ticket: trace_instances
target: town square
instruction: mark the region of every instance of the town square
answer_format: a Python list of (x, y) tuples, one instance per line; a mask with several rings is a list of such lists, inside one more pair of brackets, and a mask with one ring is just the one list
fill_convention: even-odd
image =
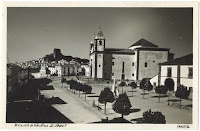
[(194, 46), (193, 33), (193, 8), (120, 8), (106, 7), (108, 8), (86, 7), (82, 8), (78, 7), (71, 8), (67, 7), (33, 8), (10, 7), (7, 12), (8, 26), (7, 42), (6, 91), (6, 123), (51, 123), (84, 124), (131, 124), (135, 125), (156, 124), (164, 125), (164, 124), (190, 125), (194, 124), (195, 93), (197, 84), (194, 83), (195, 75), (195, 61), (196, 57), (193, 51)]

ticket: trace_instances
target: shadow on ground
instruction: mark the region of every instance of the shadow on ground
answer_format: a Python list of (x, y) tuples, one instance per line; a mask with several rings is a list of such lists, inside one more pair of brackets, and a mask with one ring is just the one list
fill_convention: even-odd
[[(164, 98), (168, 97), (168, 95), (161, 95), (160, 98)], [(159, 98), (159, 94), (158, 96), (152, 96), (152, 98)]]
[(143, 93), (140, 95), (147, 95), (151, 93), (149, 93)]
[(93, 95), (91, 96), (86, 96), (89, 97), (99, 97), (99, 95)]
[(95, 123), (131, 123), (131, 122), (125, 119), (123, 119), (120, 117), (116, 118), (112, 119), (113, 120), (102, 119), (102, 121), (96, 122), (92, 122)]
[(172, 102), (179, 102), (181, 100), (179, 99), (170, 99), (167, 101)]
[(40, 87), (40, 90), (55, 90), (53, 86), (51, 85), (52, 86), (48, 85), (50, 86), (44, 86)]
[(53, 98), (46, 99), (44, 102), (44, 103), (49, 105), (56, 104), (67, 104), (67, 103), (58, 97), (51, 97)]
[(127, 96), (130, 97), (135, 97), (135, 95), (129, 95), (131, 96)]
[(139, 121), (143, 120), (143, 116), (142, 118), (131, 119), (130, 121), (133, 121), (137, 123)]
[(11, 103), (7, 105), (6, 122), (9, 123), (74, 123), (50, 105), (50, 103), (62, 103), (58, 98), (54, 98), (49, 100), (48, 101), (46, 104), (36, 101), (28, 102), (19, 102)]
[(130, 92), (138, 92), (136, 91), (127, 91)]
[(85, 93), (88, 94), (96, 94), (94, 93)]
[(141, 109), (130, 109), (130, 113), (133, 113), (141, 111)]

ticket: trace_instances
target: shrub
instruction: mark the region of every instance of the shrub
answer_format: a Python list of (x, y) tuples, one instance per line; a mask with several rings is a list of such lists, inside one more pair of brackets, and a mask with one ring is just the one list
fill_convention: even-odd
[(152, 112), (151, 109), (150, 110), (143, 113), (143, 118), (136, 123), (146, 123), (161, 124), (165, 124), (166, 123), (165, 116), (160, 112)]
[(177, 86), (177, 92), (176, 90), (175, 96), (182, 99), (188, 99), (188, 97), (190, 94), (190, 90), (187, 90), (187, 87), (186, 87), (182, 85), (181, 84), (178, 88)]

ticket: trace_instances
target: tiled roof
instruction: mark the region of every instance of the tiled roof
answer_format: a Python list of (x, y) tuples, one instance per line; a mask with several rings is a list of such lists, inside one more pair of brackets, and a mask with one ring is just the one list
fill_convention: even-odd
[(193, 65), (193, 54), (191, 54), (178, 58), (175, 59), (167, 62), (161, 63), (159, 64), (162, 65)]
[(166, 51), (171, 50), (167, 48), (163, 48), (153, 47), (139, 47), (134, 49), (143, 50), (157, 51)]
[(105, 48), (105, 53), (110, 54), (135, 54), (135, 52), (133, 50), (129, 49), (115, 48)]
[(143, 39), (141, 39), (130, 46), (129, 48), (135, 46), (139, 46), (152, 47), (158, 47), (158, 46), (142, 38)]

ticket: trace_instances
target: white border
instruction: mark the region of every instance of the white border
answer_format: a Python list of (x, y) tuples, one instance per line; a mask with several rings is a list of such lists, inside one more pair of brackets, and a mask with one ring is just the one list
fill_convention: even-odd
[(177, 124), (69, 124), (64, 128), (49, 128), (27, 127), (19, 128), (21, 127), (16, 127), (12, 124), (5, 123), (6, 119), (6, 69), (7, 53), (6, 55), (7, 49), (7, 18), (7, 7), (165, 7), (193, 7), (193, 63), (194, 72), (193, 83), (194, 87), (193, 96), (193, 124), (189, 124), (190, 127), (189, 130), (198, 128), (198, 72), (198, 65), (199, 67), (198, 60), (198, 23), (198, 2), (119, 2), (121, 1), (113, 2), (96, 2), (93, 1), (89, 2), (2, 2), (2, 34), (1, 55), (0, 59), (1, 63), (1, 77), (0, 81), (1, 85), (0, 91), (0, 106), (1, 104), (0, 113), (0, 128), (9, 129), (58, 129), (89, 130), (104, 130), (102, 129), (111, 130), (138, 130), (142, 129), (155, 130), (169, 130), (174, 129), (185, 130), (182, 128), (177, 128)]

